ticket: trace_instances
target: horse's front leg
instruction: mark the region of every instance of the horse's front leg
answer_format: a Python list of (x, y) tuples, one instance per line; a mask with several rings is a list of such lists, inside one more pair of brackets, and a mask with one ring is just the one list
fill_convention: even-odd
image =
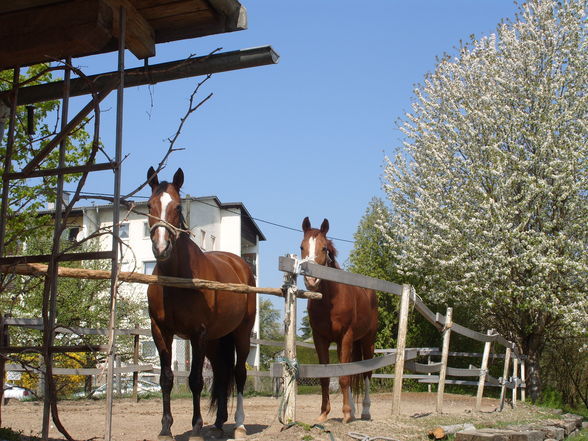
[(189, 378), (189, 385), (192, 393), (193, 401), (192, 431), (189, 438), (189, 441), (199, 441), (203, 440), (201, 433), (203, 422), (201, 414), (200, 401), (202, 389), (204, 383), (202, 373), (204, 361), (204, 344), (202, 335), (191, 339), (192, 355), (192, 363)]
[[(349, 423), (355, 419), (354, 410), (355, 412), (351, 388), (351, 376), (340, 376), (339, 382), (343, 400), (343, 405), (342, 409), (343, 413), (343, 423)], [(348, 363), (352, 361), (353, 339), (353, 334), (350, 329), (338, 343), (338, 352), (340, 363)]]
[[(318, 424), (327, 420), (331, 408), (330, 404), (329, 389), (330, 378), (320, 378), (322, 396), (321, 413), (317, 419)], [(329, 346), (330, 342), (318, 335), (313, 335), (313, 338), (319, 361), (322, 364), (329, 364)]]
[(162, 394), (163, 409), (162, 422), (162, 428), (158, 437), (159, 441), (173, 441), (173, 437), (171, 431), (173, 420), (171, 412), (170, 398), (174, 377), (171, 364), (172, 356), (172, 350), (173, 334), (163, 332), (152, 320), (152, 335), (159, 353), (161, 370), (160, 379), (160, 383)]

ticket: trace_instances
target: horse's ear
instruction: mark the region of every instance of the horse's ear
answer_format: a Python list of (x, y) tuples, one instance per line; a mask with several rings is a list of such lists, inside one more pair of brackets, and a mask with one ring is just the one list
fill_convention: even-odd
[(310, 221), (308, 217), (305, 217), (302, 224), (302, 228), (303, 232), (306, 232), (311, 229), (311, 225)]
[(159, 184), (158, 178), (156, 173), (153, 167), (149, 167), (147, 174), (147, 179), (152, 189), (155, 189)]
[(184, 180), (184, 174), (181, 168), (178, 168), (178, 169), (174, 175), (173, 179), (173, 183), (177, 190), (179, 191), (183, 184)]
[(322, 223), (320, 229), (321, 233), (324, 235), (326, 235), (329, 229), (329, 221), (325, 218)]

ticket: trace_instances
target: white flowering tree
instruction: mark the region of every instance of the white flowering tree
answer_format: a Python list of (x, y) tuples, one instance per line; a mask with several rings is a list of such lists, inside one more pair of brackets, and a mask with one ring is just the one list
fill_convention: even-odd
[(393, 249), (401, 250), (398, 271), (422, 282), (421, 293), (437, 301), (469, 305), (482, 324), (494, 327), (513, 340), (528, 357), (529, 376), (527, 386), (533, 400), (541, 391), (539, 360), (545, 344), (553, 336), (586, 334), (588, 310), (588, 171), (588, 51), (586, 33), (587, 0), (531, 0), (520, 6), (515, 20), (499, 24), (495, 34), (472, 41), (462, 47), (457, 55), (440, 58), (434, 73), (426, 75), (424, 82), (415, 88), (412, 109), (399, 124), (406, 138), (395, 158), (387, 159), (384, 186), (392, 206), (393, 219), (387, 227), (387, 237)]

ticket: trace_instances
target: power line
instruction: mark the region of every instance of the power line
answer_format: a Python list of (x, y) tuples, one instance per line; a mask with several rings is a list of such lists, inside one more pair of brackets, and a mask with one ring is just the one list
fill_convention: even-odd
[[(292, 231), (298, 232), (302, 232), (301, 229), (292, 227), (274, 222), (259, 218), (250, 216), (254, 221), (270, 225), (276, 227)], [(113, 195), (105, 193), (86, 192), (82, 192), (79, 194), (86, 196), (112, 197)], [(349, 243), (354, 243), (354, 241), (335, 237), (329, 235), (329, 239)], [(195, 202), (198, 202), (211, 207), (217, 208), (217, 206), (213, 204), (197, 199), (194, 199)], [(132, 197), (136, 198), (149, 199), (148, 196), (135, 195)], [(225, 208), (225, 210), (233, 214), (239, 215), (241, 213), (234, 211)]]

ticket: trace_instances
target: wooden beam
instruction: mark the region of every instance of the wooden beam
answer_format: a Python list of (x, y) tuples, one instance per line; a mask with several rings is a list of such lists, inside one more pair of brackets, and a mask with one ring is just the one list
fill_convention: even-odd
[[(24, 255), (18, 256), (0, 257), (0, 267), (11, 267), (20, 264), (37, 264), (49, 262), (51, 255), (47, 254), (43, 254), (41, 255)], [(93, 260), (112, 259), (112, 251), (98, 251), (96, 252), (64, 253), (60, 256), (59, 261), (72, 261)]]
[(0, 69), (62, 59), (73, 54), (77, 56), (99, 52), (112, 38), (113, 17), (111, 9), (102, 0), (76, 0), (10, 12), (0, 15)]
[(139, 59), (148, 58), (154, 56), (156, 51), (155, 46), (155, 33), (152, 27), (148, 22), (137, 10), (129, 0), (105, 0), (108, 5), (113, 9), (113, 33), (116, 38), (119, 38), (120, 29), (118, 9), (122, 7), (126, 8), (127, 26), (126, 31), (125, 46)]
[[(281, 288), (272, 288), (256, 287), (243, 284), (231, 283), (225, 283), (200, 279), (193, 279), (174, 277), (150, 275), (128, 272), (120, 272), (118, 278), (120, 281), (132, 283), (151, 284), (190, 289), (199, 289), (228, 291), (238, 293), (257, 293), (285, 297)], [(58, 276), (63, 277), (91, 279), (94, 280), (110, 280), (112, 276), (110, 271), (100, 270), (93, 270), (81, 268), (76, 268), (58, 267)], [(32, 263), (27, 264), (5, 265), (0, 265), (0, 273), (7, 273), (23, 275), (45, 275), (47, 272), (47, 265)], [(298, 290), (296, 296), (300, 298), (307, 298), (318, 299), (322, 298), (322, 294), (318, 293)]]
[[(280, 56), (269, 46), (228, 52), (227, 52), (137, 68), (125, 70), (124, 87), (133, 87), (191, 77), (217, 73), (272, 64), (276, 64)], [(59, 81), (41, 85), (25, 87), (19, 89), (17, 105), (32, 104), (61, 98), (63, 89), (63, 82)], [(71, 79), (70, 97), (90, 94), (90, 84), (96, 90), (100, 90), (112, 78), (117, 76), (119, 72), (110, 72), (87, 77), (88, 81), (81, 79)], [(0, 100), (9, 102), (9, 91), (0, 93)]]
[(114, 169), (116, 167), (116, 163), (112, 162), (107, 163), (93, 164), (76, 166), (66, 167), (55, 169), (46, 169), (36, 170), (30, 173), (26, 174), (19, 172), (7, 174), (7, 179), (15, 179), (34, 178), (48, 176), (55, 176), (88, 172), (101, 171)]

